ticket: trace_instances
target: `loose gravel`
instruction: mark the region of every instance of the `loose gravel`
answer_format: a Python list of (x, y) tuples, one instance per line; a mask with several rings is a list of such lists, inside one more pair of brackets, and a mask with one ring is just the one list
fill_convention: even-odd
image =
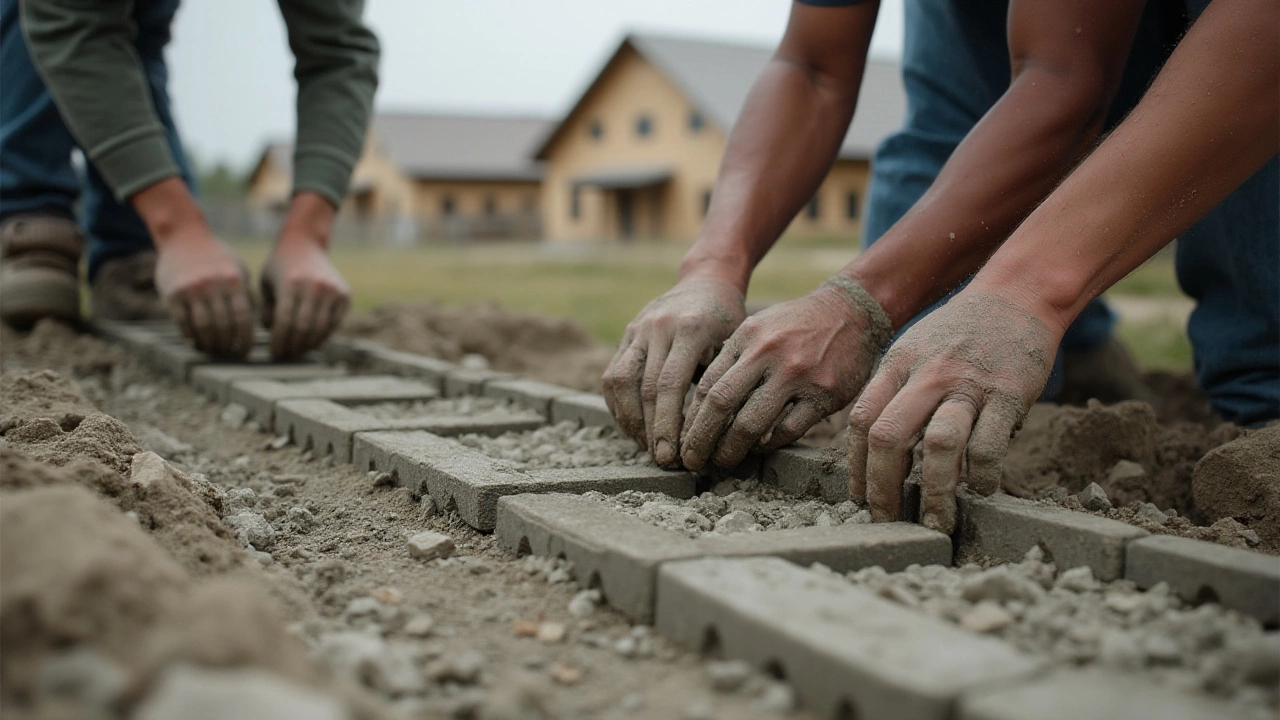
[(617, 431), (610, 428), (590, 426), (580, 428), (573, 422), (563, 422), (534, 430), (522, 432), (509, 432), (496, 437), (474, 434), (460, 435), (455, 441), (464, 446), (498, 459), (505, 460), (524, 470), (559, 469), (611, 466), (635, 466), (652, 464), (647, 453), (634, 442), (619, 435)]

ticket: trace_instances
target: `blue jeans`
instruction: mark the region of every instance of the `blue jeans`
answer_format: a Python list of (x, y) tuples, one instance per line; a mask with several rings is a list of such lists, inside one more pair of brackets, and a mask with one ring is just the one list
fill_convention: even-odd
[[(1264, 169), (1179, 239), (1177, 262), (1179, 283), (1198, 303), (1189, 327), (1199, 384), (1224, 419), (1246, 424), (1280, 416), (1280, 227), (1277, 180), (1280, 171), (1274, 158)], [(926, 192), (957, 145), (1007, 89), (1010, 76), (1007, 37), (1008, 0), (913, 0), (905, 4), (905, 41), (902, 64), (908, 107), (905, 127), (882, 143), (875, 156), (864, 237), (866, 245), (877, 241)], [(1120, 86), (1106, 121), (1108, 131), (1131, 110), (1163, 63), (1172, 40), (1186, 27), (1182, 13), (1162, 2), (1148, 2)], [(1098, 347), (1110, 337), (1116, 317), (1101, 299), (1091, 302), (1066, 332), (1044, 397), (1053, 398), (1060, 387), (1062, 353)], [(1187, 12), (1194, 20), (1207, 2), (1200, 0)]]
[[(139, 215), (129, 206), (118, 201), (90, 162), (83, 176), (77, 174), (71, 158), (77, 145), (32, 61), (19, 22), (19, 0), (0, 0), (0, 121), (0, 218), (22, 213), (48, 213), (75, 220), (78, 200), (80, 219), (89, 243), (89, 275), (92, 279), (104, 261), (152, 248), (151, 238)], [(170, 29), (180, 0), (136, 0), (132, 16), (137, 32), (132, 42), (148, 82), (155, 111), (167, 131), (168, 142), (188, 185), (195, 186), (173, 119), (167, 87), (168, 71), (163, 52), (171, 37)]]

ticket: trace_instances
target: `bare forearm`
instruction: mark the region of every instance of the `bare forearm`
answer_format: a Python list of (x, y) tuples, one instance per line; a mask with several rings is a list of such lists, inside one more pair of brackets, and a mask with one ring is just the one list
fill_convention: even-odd
[(1280, 146), (1280, 56), (1273, 29), (1280, 23), (1280, 1), (1215, 4), (1211, 5), (1181, 43), (1140, 104), (1106, 141), (1031, 215), (977, 277), (974, 285), (1005, 295), (1029, 307), (1056, 327), (1065, 328), (1088, 302), (1140, 264), (1211, 209), (1261, 167)]
[(1062, 3), (1047, 9), (1034, 2), (1020, 0), (1013, 5), (1010, 38), (1014, 77), (1006, 92), (958, 146), (927, 193), (881, 239), (842, 272), (862, 283), (884, 308), (897, 328), (972, 274), (1055, 187), (1085, 153), (1094, 147), (1118, 88), (1129, 49), (1141, 15), (1142, 3), (1114, 2), (1102, 7), (1086, 2)]
[[(704, 278), (727, 282), (745, 292), (752, 270), (820, 185), (835, 158), (854, 112), (876, 11), (875, 3), (849, 10), (852, 21), (830, 31), (840, 37), (813, 39), (814, 30), (808, 28), (806, 41), (817, 47), (828, 41), (842, 44), (844, 57), (825, 61), (837, 67), (824, 67), (812, 57), (820, 51), (791, 38), (800, 14), (794, 12), (788, 36), (755, 84), (731, 134), (700, 237), (681, 265), (681, 278)], [(806, 8), (809, 18), (825, 11)]]

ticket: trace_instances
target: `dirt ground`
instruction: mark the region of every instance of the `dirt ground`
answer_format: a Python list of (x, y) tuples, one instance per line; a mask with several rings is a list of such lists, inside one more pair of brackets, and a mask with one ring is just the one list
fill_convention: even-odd
[[(314, 708), (300, 717), (533, 719), (538, 718), (778, 718), (793, 702), (786, 684), (678, 650), (577, 590), (563, 564), (507, 556), (486, 536), (372, 475), (273, 442), (191, 390), (150, 371), (113, 346), (47, 322), (25, 336), (4, 329), (0, 342), (0, 569), (0, 714), (7, 718), (181, 718), (180, 704), (209, 701), (199, 693), (220, 684), (237, 689), (227, 697), (268, 698), (290, 708)], [(1165, 402), (1162, 416), (1141, 403), (1037, 408), (1014, 443), (1005, 475), (1009, 493), (1125, 519), (1157, 532), (1173, 532), (1276, 553), (1280, 548), (1280, 428), (1249, 431), (1216, 422), (1184, 380), (1155, 378)], [(398, 306), (378, 310), (349, 322), (347, 333), (453, 361), (476, 362), (558, 384), (593, 390), (611, 352), (571, 323), (477, 307)], [(425, 561), (411, 556), (405, 539), (425, 530), (446, 534), (455, 546), (450, 557)], [(1076, 495), (1096, 482), (1112, 506), (1088, 510)], [(711, 530), (735, 508), (696, 508)], [(838, 442), (838, 419), (814, 432), (814, 442)], [(854, 521), (852, 512), (828, 516), (827, 521)], [(501, 457), (516, 450), (498, 444), (491, 451)]]
[[(270, 678), (272, 692), (295, 709), (326, 702), (348, 715), (303, 714), (295, 717), (536, 718), (777, 718), (793, 701), (787, 686), (733, 664), (710, 663), (676, 648), (578, 592), (562, 564), (510, 557), (455, 516), (431, 514), (409, 495), (349, 466), (332, 466), (292, 447), (271, 450), (271, 437), (224, 422), (221, 407), (137, 364), (115, 348), (57, 325), (45, 323), (25, 337), (6, 329), (0, 341), (3, 407), (0, 620), (0, 714), (7, 718), (162, 718), (166, 699), (197, 700), (199, 687), (231, 682), (242, 697)], [(427, 529), (447, 534), (456, 546), (451, 558), (423, 561), (409, 556), (405, 537)], [(191, 667), (207, 675), (190, 682)]]

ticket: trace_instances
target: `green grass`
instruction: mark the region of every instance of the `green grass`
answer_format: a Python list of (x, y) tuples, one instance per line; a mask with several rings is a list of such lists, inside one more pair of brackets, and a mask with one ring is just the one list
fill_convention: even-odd
[[(353, 287), (356, 312), (393, 302), (433, 301), (450, 304), (493, 301), (513, 310), (529, 310), (576, 320), (605, 342), (619, 341), (626, 325), (646, 303), (671, 287), (687, 245), (654, 243), (592, 245), (584, 244), (555, 245), (524, 243), (435, 244), (406, 247), (366, 246), (339, 243), (333, 250), (334, 260)], [(758, 302), (774, 302), (800, 297), (853, 258), (856, 242), (847, 238), (789, 238), (781, 242), (755, 272), (748, 299)], [(1121, 324), (1119, 332), (1144, 368), (1189, 369), (1191, 352), (1183, 331), (1176, 323), (1156, 320)], [(1171, 258), (1160, 256), (1137, 270), (1113, 289), (1113, 293), (1150, 296), (1177, 295)], [(243, 241), (235, 243), (252, 267), (259, 267), (269, 248), (266, 242)]]

